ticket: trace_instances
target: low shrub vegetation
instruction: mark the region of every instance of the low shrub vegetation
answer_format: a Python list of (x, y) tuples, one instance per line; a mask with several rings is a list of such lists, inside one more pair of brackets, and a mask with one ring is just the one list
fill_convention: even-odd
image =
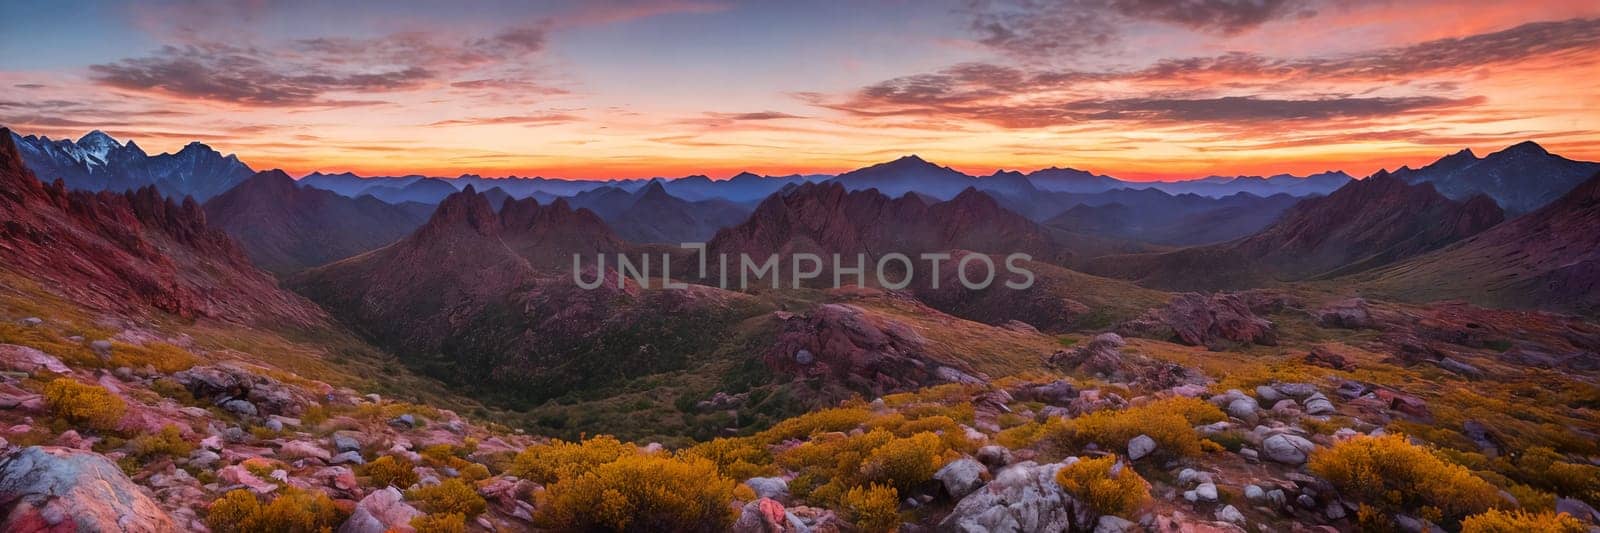
[(402, 489), (410, 487), (418, 482), (419, 477), (415, 472), (415, 465), (405, 458), (389, 455), (376, 459), (362, 468), (362, 474), (371, 478), (372, 484), (377, 487), (391, 486)]
[(53, 413), (67, 421), (97, 430), (110, 430), (116, 428), (127, 409), (127, 405), (121, 398), (100, 386), (81, 383), (71, 378), (57, 378), (46, 384), (43, 391), (44, 399)]
[(469, 518), (475, 518), (487, 509), (487, 501), (478, 494), (477, 490), (459, 478), (449, 478), (437, 484), (417, 487), (405, 492), (406, 499), (415, 503), (418, 508), (428, 513), (451, 514), (459, 514)]
[(1196, 398), (1175, 397), (1116, 411), (1107, 410), (1090, 413), (1072, 419), (1054, 418), (1045, 423), (1037, 435), (1058, 452), (1066, 452), (1094, 444), (1124, 452), (1128, 441), (1140, 435), (1148, 435), (1159, 445), (1153, 455), (1160, 458), (1194, 457), (1204, 452), (1207, 448), (1192, 426), (1226, 420), (1225, 415), (1214, 406)]
[(1589, 529), (1580, 521), (1567, 514), (1558, 514), (1551, 512), (1530, 513), (1518, 510), (1502, 511), (1493, 509), (1484, 513), (1466, 518), (1462, 523), (1462, 533), (1523, 533), (1528, 532), (1551, 533), (1584, 533)]
[(739, 492), (739, 483), (720, 474), (712, 461), (688, 455), (632, 454), (595, 466), (587, 471), (562, 477), (540, 494), (536, 522), (541, 527), (564, 531), (726, 531), (739, 514), (732, 504), (737, 493), (752, 497), (747, 488)]
[(851, 488), (845, 495), (841, 507), (845, 518), (853, 523), (857, 529), (865, 533), (885, 533), (895, 531), (901, 522), (898, 510), (898, 492), (892, 487), (874, 484), (868, 486)]
[(206, 518), (207, 525), (216, 533), (276, 533), (280, 532), (307, 533), (331, 531), (342, 523), (345, 516), (326, 494), (287, 487), (269, 502), (264, 504), (253, 492), (242, 489), (231, 491), (212, 503)]
[(622, 457), (638, 454), (637, 447), (629, 443), (620, 442), (614, 437), (602, 435), (579, 442), (553, 441), (549, 444), (528, 447), (516, 456), (507, 471), (512, 475), (543, 484), (547, 484), (584, 474), (603, 464), (615, 461)]
[(1076, 462), (1060, 469), (1056, 475), (1056, 482), (1065, 490), (1102, 515), (1130, 516), (1149, 498), (1147, 482), (1128, 465), (1121, 463), (1115, 455), (1097, 458), (1082, 458)]
[(1314, 452), (1309, 461), (1311, 471), (1328, 480), (1344, 495), (1385, 510), (1420, 509), (1451, 522), (1485, 511), (1503, 502), (1498, 489), (1466, 468), (1443, 460), (1425, 448), (1410, 443), (1401, 434), (1377, 437), (1357, 437)]

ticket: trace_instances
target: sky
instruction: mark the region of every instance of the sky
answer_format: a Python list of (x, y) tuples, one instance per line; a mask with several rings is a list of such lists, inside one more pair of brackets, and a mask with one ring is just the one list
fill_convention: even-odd
[(239, 156), (254, 168), (388, 175), (415, 174), (590, 178), (839, 172), (911, 154), (973, 174), (1067, 166), (1137, 180), (1344, 170), (1358, 176), (1407, 164), (1416, 166), (1465, 147), (1484, 154), (1530, 138), (1571, 159), (1600, 158), (1600, 1), (1469, 2), (1358, 0), (985, 0), (853, 2), (681, 0), (518, 2), (101, 2), (0, 0), (0, 123), (21, 133), (76, 137), (94, 128), (137, 142), (149, 152), (174, 151), (194, 139)]

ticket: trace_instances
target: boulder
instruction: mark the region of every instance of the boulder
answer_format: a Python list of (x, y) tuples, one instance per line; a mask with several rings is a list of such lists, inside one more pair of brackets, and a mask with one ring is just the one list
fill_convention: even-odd
[(1002, 468), (1009, 465), (1013, 462), (1013, 456), (1010, 450), (1003, 446), (995, 445), (988, 445), (981, 448), (977, 451), (976, 458), (978, 461), (988, 467), (991, 472), (997, 472)]
[(1318, 325), (1327, 328), (1357, 329), (1374, 327), (1374, 322), (1367, 302), (1360, 298), (1350, 298), (1325, 305), (1314, 313), (1316, 317)]
[(1310, 441), (1299, 436), (1284, 434), (1278, 434), (1263, 439), (1261, 452), (1267, 459), (1284, 464), (1295, 465), (1304, 464), (1311, 452), (1315, 449), (1315, 445)]
[(161, 532), (181, 529), (140, 486), (133, 483), (115, 463), (100, 454), (62, 448), (32, 446), (15, 451), (0, 459), (0, 508), (9, 509), (0, 527), (4, 531), (100, 531)]
[(1157, 448), (1157, 444), (1155, 440), (1149, 436), (1141, 434), (1128, 442), (1127, 446), (1129, 459), (1135, 461), (1143, 458), (1154, 452)]
[(371, 493), (358, 503), (351, 515), (339, 529), (339, 533), (384, 533), (390, 531), (408, 532), (412, 530), (410, 522), (423, 513), (403, 501), (403, 494), (392, 486)]
[(1246, 522), (1246, 518), (1237, 508), (1232, 505), (1227, 505), (1216, 511), (1215, 516), (1217, 520), (1234, 524), (1242, 525)]
[(960, 500), (945, 519), (938, 526), (941, 531), (972, 533), (999, 531), (1065, 531), (1072, 528), (1077, 520), (1083, 528), (1088, 528), (1091, 512), (1084, 508), (1055, 482), (1055, 474), (1064, 465), (1059, 463), (1041, 465), (1028, 461), (1004, 469), (988, 484)]
[(330, 460), (332, 455), (329, 451), (314, 443), (306, 441), (290, 441), (282, 444), (278, 451), (278, 455), (283, 458), (291, 459), (306, 458), (314, 458), (326, 462)]
[(757, 477), (746, 480), (744, 484), (750, 487), (759, 498), (768, 498), (781, 501), (789, 498), (789, 490), (787, 482), (784, 479), (775, 477)]
[(1134, 522), (1112, 515), (1102, 515), (1096, 523), (1093, 533), (1133, 533), (1145, 530)]
[(966, 496), (983, 484), (982, 478), (987, 469), (978, 461), (969, 457), (964, 457), (953, 461), (941, 468), (934, 474), (933, 478), (941, 482), (945, 490), (953, 498), (958, 500)]
[(1254, 314), (1247, 298), (1231, 293), (1218, 293), (1207, 296), (1199, 293), (1185, 293), (1176, 296), (1164, 307), (1149, 311), (1140, 317), (1119, 325), (1116, 331), (1123, 335), (1175, 341), (1189, 345), (1220, 349), (1232, 344), (1276, 345), (1277, 339), (1273, 323)]
[(1259, 406), (1255, 400), (1248, 397), (1242, 397), (1229, 402), (1227, 409), (1229, 416), (1248, 422), (1253, 423), (1258, 419), (1257, 410)]
[(264, 414), (297, 415), (303, 411), (304, 407), (314, 402), (313, 398), (299, 388), (288, 386), (277, 380), (257, 373), (241, 363), (225, 362), (214, 365), (200, 366), (174, 373), (172, 377), (187, 388), (196, 398), (225, 406), (228, 402), (237, 400), (247, 402)]
[(734, 533), (808, 533), (812, 530), (804, 524), (799, 517), (786, 510), (781, 503), (769, 498), (761, 498), (746, 504), (741, 510), (740, 516), (729, 530)]
[(1600, 511), (1580, 500), (1572, 498), (1561, 498), (1556, 501), (1555, 510), (1558, 513), (1565, 513), (1581, 520), (1594, 524), (1600, 524)]
[(59, 359), (34, 348), (9, 344), (0, 344), (0, 368), (7, 370), (34, 373), (42, 370), (58, 374), (65, 374), (70, 373), (70, 369)]
[(1304, 361), (1306, 364), (1338, 370), (1348, 371), (1356, 368), (1354, 364), (1347, 357), (1331, 348), (1326, 346), (1316, 346), (1305, 356)]
[(1025, 401), (1037, 401), (1048, 405), (1065, 406), (1078, 397), (1078, 390), (1068, 381), (1063, 379), (1043, 384), (1032, 384), (1021, 388), (1013, 392), (1013, 396), (1017, 399)]

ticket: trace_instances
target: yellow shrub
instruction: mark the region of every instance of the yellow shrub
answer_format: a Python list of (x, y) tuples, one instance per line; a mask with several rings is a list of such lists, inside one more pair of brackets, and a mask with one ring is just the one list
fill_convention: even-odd
[[(1118, 459), (1115, 455), (1092, 459), (1082, 458), (1075, 463), (1062, 468), (1056, 473), (1056, 482), (1065, 490), (1102, 515), (1128, 516), (1140, 507), (1148, 498), (1147, 482), (1127, 464), (1117, 466)], [(1111, 474), (1114, 469), (1118, 470), (1115, 475)]]
[(852, 488), (845, 494), (842, 509), (845, 518), (854, 523), (858, 530), (867, 533), (883, 533), (895, 531), (900, 523), (898, 493), (893, 487), (873, 484), (869, 486)]
[(908, 437), (894, 439), (873, 450), (861, 465), (861, 471), (866, 482), (887, 484), (902, 492), (907, 492), (930, 479), (951, 458), (946, 455), (948, 449), (936, 434), (923, 432)]
[(1042, 438), (1051, 442), (1058, 451), (1076, 450), (1092, 442), (1124, 452), (1128, 441), (1140, 435), (1147, 435), (1157, 442), (1156, 456), (1165, 458), (1199, 456), (1205, 449), (1192, 426), (1224, 420), (1225, 416), (1216, 407), (1197, 399), (1184, 397), (1174, 397), (1118, 411), (1098, 411), (1071, 419), (1054, 418), (1048, 421), (1040, 431)]
[(1556, 514), (1552, 512), (1529, 513), (1517, 510), (1503, 512), (1494, 508), (1484, 513), (1466, 518), (1462, 523), (1462, 533), (1520, 533), (1529, 532), (1552, 533), (1584, 533), (1588, 528), (1580, 521), (1567, 514)]
[(201, 363), (200, 359), (188, 351), (173, 345), (158, 342), (140, 345), (121, 343), (114, 343), (108, 368), (123, 367), (138, 368), (148, 364), (154, 367), (160, 372), (168, 374), (188, 369)]
[(330, 498), (325, 494), (286, 487), (282, 493), (265, 505), (251, 492), (243, 489), (231, 491), (212, 503), (206, 519), (207, 525), (216, 533), (272, 533), (283, 532), (308, 533), (332, 530), (340, 525), (345, 517)]
[(731, 526), (738, 512), (732, 505), (738, 483), (719, 474), (713, 462), (697, 457), (675, 457), (662, 454), (629, 455), (553, 483), (540, 495), (536, 523), (542, 527), (559, 530), (664, 531), (723, 531)]
[(1482, 512), (1501, 502), (1498, 489), (1461, 466), (1443, 461), (1426, 449), (1409, 443), (1402, 435), (1391, 435), (1379, 437), (1357, 437), (1314, 452), (1309, 461), (1311, 471), (1328, 480), (1344, 495), (1385, 508), (1394, 509), (1429, 506), (1438, 509), (1443, 518), (1457, 520), (1468, 515)]
[(507, 471), (512, 475), (545, 484), (583, 474), (602, 464), (611, 462), (625, 456), (638, 454), (637, 448), (631, 444), (621, 442), (613, 437), (602, 435), (577, 443), (556, 440), (547, 445), (531, 446), (518, 454)]
[(773, 457), (767, 447), (755, 439), (747, 437), (719, 438), (693, 446), (685, 451), (686, 454), (704, 458), (716, 463), (720, 472), (731, 478), (740, 480), (777, 474), (777, 469), (772, 465)]
[(1593, 505), (1600, 505), (1600, 467), (1590, 465), (1567, 462), (1565, 457), (1548, 447), (1537, 446), (1528, 448), (1516, 462), (1517, 476), (1537, 486), (1553, 489), (1557, 493), (1584, 500)]
[(758, 439), (764, 442), (773, 443), (806, 437), (818, 432), (847, 431), (855, 428), (871, 418), (871, 414), (867, 409), (860, 407), (843, 407), (817, 411), (784, 420), (757, 435)]
[(456, 513), (448, 513), (444, 514), (429, 514), (416, 517), (410, 523), (411, 527), (418, 533), (463, 533), (467, 532), (465, 515)]
[(90, 429), (107, 430), (115, 428), (127, 410), (127, 404), (118, 396), (97, 385), (84, 384), (69, 378), (58, 378), (45, 385), (43, 393), (46, 403), (54, 413), (70, 422), (84, 425)]
[(417, 508), (430, 513), (461, 514), (468, 518), (474, 518), (486, 510), (487, 503), (472, 486), (457, 478), (451, 478), (434, 485), (420, 486), (405, 492), (406, 499), (417, 503)]
[(419, 477), (414, 471), (415, 465), (405, 458), (393, 456), (382, 456), (362, 467), (362, 473), (370, 478), (376, 487), (392, 486), (403, 489), (418, 483)]
[(165, 425), (157, 434), (140, 435), (131, 441), (134, 454), (141, 458), (148, 459), (162, 456), (187, 457), (193, 450), (193, 444), (183, 438), (180, 429), (176, 425)]
[(832, 505), (839, 501), (848, 489), (863, 483), (861, 469), (870, 454), (879, 447), (895, 439), (892, 433), (881, 430), (875, 430), (854, 436), (838, 436), (818, 437), (782, 452), (775, 458), (780, 465), (799, 474), (790, 484), (791, 493), (802, 498), (807, 498), (817, 503)]
[(1029, 422), (1024, 424), (1004, 429), (994, 435), (995, 442), (1008, 448), (1013, 449), (1029, 448), (1035, 445), (1043, 436), (1044, 425), (1037, 422)]
[(471, 463), (464, 467), (459, 469), (460, 477), (465, 480), (471, 482), (479, 481), (491, 477), (491, 473), (485, 465), (476, 463)]

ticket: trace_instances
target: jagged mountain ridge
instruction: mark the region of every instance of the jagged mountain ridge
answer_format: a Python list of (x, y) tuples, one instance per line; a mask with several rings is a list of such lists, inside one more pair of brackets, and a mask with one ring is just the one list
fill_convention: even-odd
[(121, 191), (153, 186), (164, 195), (176, 197), (190, 196), (204, 201), (233, 187), (255, 173), (233, 154), (224, 156), (201, 142), (191, 142), (176, 153), (166, 153), (150, 156), (134, 142), (120, 143), (105, 133), (95, 130), (76, 141), (65, 139), (55, 140), (41, 136), (18, 136), (13, 133), (13, 139), (28, 167), (45, 180), (62, 179), (68, 188), (95, 191)]
[(185, 318), (213, 318), (241, 322), (269, 321), (292, 324), (311, 324), (324, 319), (321, 311), (304, 300), (278, 289), (273, 278), (254, 267), (227, 234), (208, 225), (204, 211), (191, 197), (179, 202), (161, 195), (153, 185), (124, 192), (69, 190), (61, 179), (46, 186), (26, 166), (9, 130), (0, 127), (0, 219), (6, 222), (0, 226), (0, 266), (37, 282), (48, 283), (87, 307), (127, 313), (163, 312)]

